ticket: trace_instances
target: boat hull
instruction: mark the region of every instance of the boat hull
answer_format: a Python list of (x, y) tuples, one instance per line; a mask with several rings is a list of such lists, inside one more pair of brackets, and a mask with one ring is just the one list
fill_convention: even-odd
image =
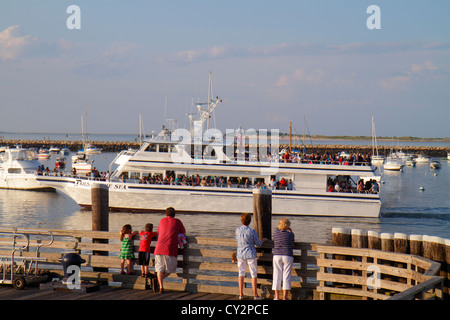
[(3, 189), (28, 190), (33, 191), (54, 191), (56, 190), (52, 187), (40, 184), (36, 180), (36, 175), (32, 174), (13, 174), (9, 175), (5, 175), (0, 178), (0, 188)]
[[(162, 212), (169, 206), (174, 207), (178, 212), (201, 213), (232, 213), (253, 212), (253, 196), (252, 189), (240, 188), (198, 187), (111, 182), (104, 183), (109, 187), (109, 207), (111, 211), (144, 212)], [(361, 194), (325, 192), (321, 193), (310, 193), (282, 190), (274, 190), (272, 194), (272, 214), (279, 215), (339, 216), (368, 217), (379, 217), (381, 202), (377, 194)], [(54, 187), (67, 195), (84, 208), (91, 208), (91, 188), (94, 183), (99, 183), (99, 181), (62, 177), (48, 177), (38, 177), (39, 183)]]

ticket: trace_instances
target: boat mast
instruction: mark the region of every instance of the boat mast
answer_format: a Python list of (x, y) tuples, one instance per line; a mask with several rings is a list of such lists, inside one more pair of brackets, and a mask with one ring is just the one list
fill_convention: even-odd
[(290, 126), (289, 139), (289, 153), (291, 153), (292, 139), (292, 122), (290, 122)]
[[(376, 154), (378, 157), (378, 151), (376, 135), (374, 122), (374, 118), (372, 115), (372, 155), (374, 155), (374, 152), (376, 149)], [(374, 149), (375, 147), (375, 150)]]

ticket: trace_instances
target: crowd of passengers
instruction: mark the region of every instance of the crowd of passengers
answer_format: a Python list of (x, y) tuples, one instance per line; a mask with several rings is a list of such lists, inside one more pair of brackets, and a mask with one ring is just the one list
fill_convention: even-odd
[(181, 175), (175, 176), (175, 174), (170, 174), (163, 178), (162, 175), (148, 175), (139, 180), (139, 184), (153, 184), (176, 185), (214, 187), (227, 187), (250, 188), (254, 187), (258, 188), (283, 189), (292, 190), (293, 184), (291, 179), (282, 178), (277, 182), (273, 177), (268, 186), (263, 179), (256, 179), (254, 186), (251, 180), (247, 178), (235, 177), (229, 178), (221, 176), (219, 177), (205, 176), (201, 177), (199, 174), (187, 176), (185, 175)]
[(350, 165), (366, 165), (371, 163), (371, 153), (364, 155), (360, 153), (353, 153), (346, 156), (340, 153), (332, 154), (325, 153), (321, 154), (315, 153), (311, 154), (307, 154), (293, 153), (286, 152), (281, 156), (283, 161), (287, 163), (298, 163), (321, 164), (327, 164)]
[[(216, 187), (259, 188), (277, 190), (293, 190), (293, 183), (291, 179), (282, 178), (278, 181), (272, 178), (269, 184), (265, 184), (264, 179), (256, 179), (254, 186), (248, 178), (233, 178), (205, 176), (202, 177), (197, 174), (189, 176), (183, 175), (176, 176), (172, 174), (163, 178), (162, 175), (153, 175), (146, 176), (139, 180), (139, 184), (152, 184), (175, 185), (191, 186)], [(349, 177), (343, 177), (341, 176), (334, 179), (328, 177), (327, 188), (327, 192), (372, 193), (378, 193), (379, 189), (377, 181), (373, 179), (367, 180), (365, 183), (363, 179), (359, 180), (357, 185), (354, 185)]]
[(355, 193), (353, 192), (362, 193), (378, 193), (379, 189), (378, 182), (374, 179), (367, 180), (365, 183), (363, 179), (360, 179), (354, 188), (352, 181), (348, 176), (343, 178), (342, 176), (333, 179), (328, 177), (327, 186), (327, 192), (344, 192)]

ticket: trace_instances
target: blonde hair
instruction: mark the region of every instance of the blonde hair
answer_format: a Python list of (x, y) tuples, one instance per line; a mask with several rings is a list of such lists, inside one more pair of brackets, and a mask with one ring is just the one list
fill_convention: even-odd
[(278, 224), (278, 229), (283, 230), (289, 230), (290, 228), (290, 223), (289, 219), (285, 218), (281, 218)]

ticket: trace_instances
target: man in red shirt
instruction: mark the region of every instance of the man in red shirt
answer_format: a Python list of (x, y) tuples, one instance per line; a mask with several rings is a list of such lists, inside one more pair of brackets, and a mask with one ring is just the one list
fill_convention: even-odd
[(178, 245), (178, 233), (186, 234), (186, 231), (181, 220), (175, 218), (175, 209), (171, 207), (166, 209), (166, 217), (161, 219), (158, 226), (158, 240), (154, 250), (155, 260), (155, 272), (156, 270), (159, 284), (159, 291), (163, 293), (163, 279), (175, 272), (177, 267)]

